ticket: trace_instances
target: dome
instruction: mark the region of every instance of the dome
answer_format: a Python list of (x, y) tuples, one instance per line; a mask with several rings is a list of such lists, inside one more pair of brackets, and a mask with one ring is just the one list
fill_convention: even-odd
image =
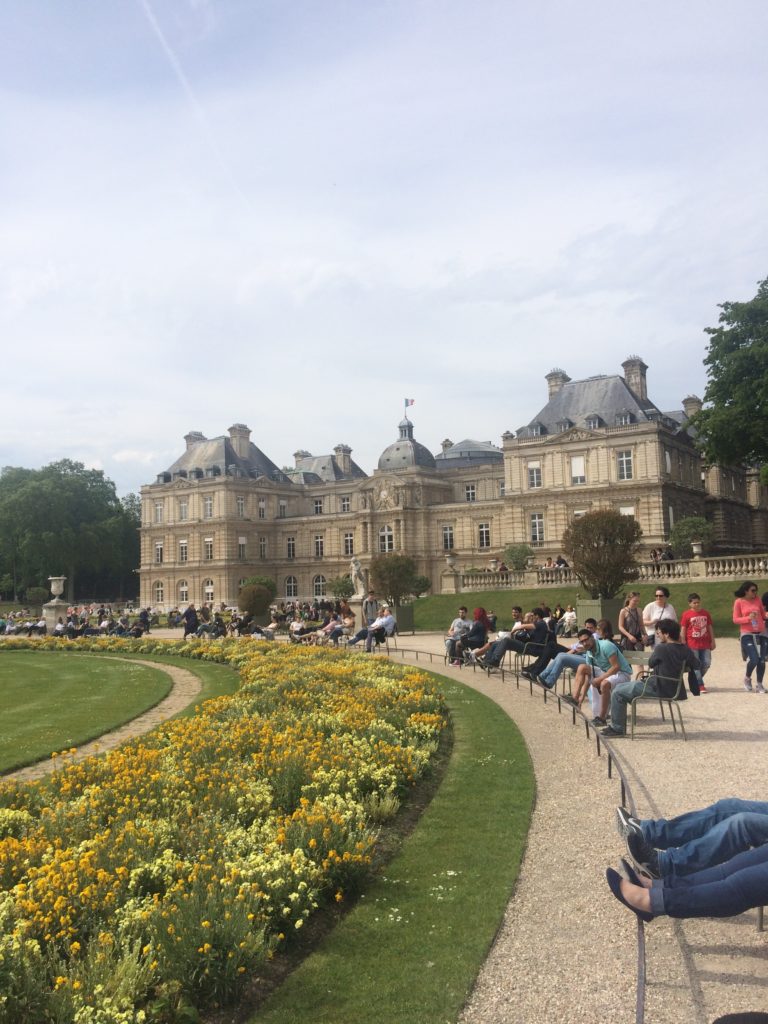
[(473, 439), (466, 439), (455, 444), (444, 442), (443, 450), (435, 458), (436, 468), (441, 469), (455, 469), (480, 464), (503, 463), (503, 451), (490, 442), (480, 442)]
[(395, 471), (417, 466), (423, 468), (435, 469), (435, 459), (429, 450), (413, 438), (413, 425), (406, 417), (399, 424), (399, 439), (384, 450), (378, 461), (379, 470)]

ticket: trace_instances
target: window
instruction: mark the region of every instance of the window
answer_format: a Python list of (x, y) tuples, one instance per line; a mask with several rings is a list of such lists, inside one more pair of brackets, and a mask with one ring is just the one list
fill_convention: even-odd
[(247, 582), (246, 578), (243, 577), (238, 580), (238, 594), (246, 584)]
[(443, 550), (452, 550), (454, 547), (454, 533), (452, 525), (444, 525), (442, 528), (442, 538)]
[(267, 558), (267, 552), (268, 548), (267, 543), (267, 537), (259, 537), (259, 556), (262, 560)]
[(323, 557), (324, 553), (324, 535), (320, 534), (314, 536), (314, 551), (315, 557)]
[(164, 601), (164, 583), (158, 580), (154, 585), (153, 591), (154, 604), (162, 605)]
[(468, 502), (474, 502), (476, 499), (476, 487), (475, 483), (469, 483), (465, 485), (465, 500)]
[(278, 518), (285, 518), (287, 514), (287, 504), (286, 500), (281, 499), (278, 504)]
[(204, 560), (213, 560), (213, 537), (206, 537), (204, 540), (203, 554)]
[(242, 495), (236, 495), (236, 513), (238, 518), (245, 518), (245, 497)]
[(163, 501), (156, 501), (154, 504), (154, 520), (155, 524), (161, 524), (163, 521)]
[(665, 469), (667, 474), (671, 474), (671, 456), (670, 451), (665, 449), (664, 451), (665, 463)]
[(314, 515), (322, 515), (324, 508), (324, 500), (325, 499), (321, 498), (314, 499), (313, 507)]
[(668, 520), (669, 530), (673, 527), (675, 518), (674, 513), (674, 507), (671, 505), (669, 505), (668, 510)]
[(177, 586), (179, 603), (184, 604), (189, 602), (189, 595), (188, 582), (185, 580), (180, 580)]
[(542, 432), (542, 429), (540, 424), (537, 423), (530, 426), (529, 431), (529, 436), (541, 436)]
[(242, 536), (238, 538), (238, 560), (242, 561), (246, 561), (246, 538)]
[(341, 509), (340, 509), (342, 513), (347, 513), (351, 511), (351, 500), (350, 496), (342, 496), (341, 499)]
[(259, 499), (258, 504), (258, 518), (262, 520), (266, 518), (266, 499)]
[(297, 578), (292, 575), (285, 577), (285, 596), (288, 598), (294, 598), (298, 597), (298, 585)]
[(501, 480), (498, 483), (498, 491), (499, 497), (505, 497), (505, 481)]
[(211, 519), (213, 516), (213, 496), (205, 496), (203, 499), (203, 515), (205, 519)]
[(294, 536), (289, 536), (286, 541), (286, 555), (289, 560), (295, 559), (296, 555), (296, 540)]
[(572, 485), (577, 485), (586, 483), (585, 456), (572, 456), (570, 460), (571, 470), (571, 481)]
[(633, 477), (632, 454), (632, 450), (623, 450), (617, 452), (618, 480), (631, 480)]
[(379, 553), (388, 553), (394, 550), (394, 541), (393, 532), (391, 526), (385, 525), (380, 528), (379, 533)]
[(480, 549), (486, 549), (491, 547), (491, 538), (490, 523), (480, 523), (478, 527), (479, 545)]
[(209, 603), (213, 603), (214, 597), (214, 584), (212, 579), (207, 579), (203, 581), (203, 600)]
[(178, 515), (179, 521), (187, 521), (188, 517), (188, 503), (187, 499), (180, 499), (178, 505)]
[(188, 541), (185, 539), (179, 541), (179, 563), (186, 563), (188, 560)]
[(531, 543), (537, 544), (544, 542), (544, 515), (541, 513), (531, 513), (530, 518), (530, 529)]
[(313, 596), (316, 598), (321, 598), (326, 596), (326, 579), (323, 575), (319, 575), (313, 578)]
[(354, 554), (354, 532), (344, 532), (343, 544), (344, 554), (350, 556)]
[(635, 516), (635, 506), (619, 506), (619, 513), (624, 516), (633, 517)]
[(164, 559), (164, 545), (163, 541), (155, 541), (155, 556), (154, 560), (156, 564), (162, 564)]
[(527, 464), (528, 480), (528, 487), (532, 489), (539, 488), (542, 486), (542, 481), (541, 462), (538, 460), (534, 461), (529, 461)]
[(628, 411), (624, 411), (616, 415), (616, 425), (621, 426), (629, 426), (632, 422), (632, 414)]

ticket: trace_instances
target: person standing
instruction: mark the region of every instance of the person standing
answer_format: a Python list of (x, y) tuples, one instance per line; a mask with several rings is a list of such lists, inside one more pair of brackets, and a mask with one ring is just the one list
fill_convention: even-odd
[(659, 621), (663, 619), (670, 619), (677, 622), (678, 618), (675, 608), (669, 603), (670, 592), (666, 586), (657, 586), (655, 590), (655, 600), (646, 605), (643, 611), (643, 624), (648, 638), (647, 643), (652, 647), (656, 642), (656, 628)]
[(362, 605), (362, 616), (366, 626), (370, 625), (378, 616), (379, 612), (379, 604), (376, 598), (373, 590), (369, 590), (367, 596)]
[(757, 693), (764, 693), (763, 681), (765, 669), (765, 660), (768, 649), (768, 638), (763, 632), (767, 616), (762, 603), (757, 594), (757, 585), (751, 581), (746, 581), (734, 592), (733, 622), (740, 627), (741, 652), (746, 662), (746, 670), (744, 680), (744, 691), (752, 692), (752, 673), (755, 672)]
[(621, 636), (620, 645), (624, 650), (633, 651), (642, 650), (645, 645), (645, 631), (643, 627), (643, 620), (638, 606), (640, 596), (638, 592), (632, 590), (626, 599), (624, 605), (619, 614), (618, 629)]
[(681, 630), (681, 639), (696, 655), (700, 664), (700, 669), (695, 673), (699, 683), (699, 693), (707, 692), (703, 677), (711, 667), (712, 653), (716, 646), (714, 635), (712, 618), (709, 612), (701, 608), (701, 599), (699, 594), (692, 593), (688, 595), (689, 608), (684, 612), (680, 620)]
[(194, 604), (192, 602), (185, 610), (182, 616), (184, 624), (184, 638), (190, 635), (195, 635), (199, 626), (199, 621), (197, 611)]

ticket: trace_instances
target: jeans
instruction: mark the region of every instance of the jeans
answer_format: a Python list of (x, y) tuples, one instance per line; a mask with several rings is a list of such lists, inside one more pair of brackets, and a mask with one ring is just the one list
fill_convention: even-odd
[(756, 670), (756, 679), (758, 684), (762, 684), (765, 670), (765, 660), (768, 653), (768, 637), (761, 634), (741, 634), (741, 650), (746, 662), (746, 676), (751, 678), (753, 670)]
[(695, 675), (700, 685), (703, 683), (703, 678), (706, 674), (711, 666), (712, 658), (712, 651), (709, 649), (697, 649), (692, 648), (693, 652), (699, 660), (700, 670), (695, 670)]
[(685, 876), (723, 862), (753, 847), (760, 847), (768, 843), (768, 802), (725, 798), (703, 809), (685, 813), (671, 820), (661, 819), (642, 820), (640, 824), (646, 841), (657, 848), (660, 873), (665, 877)]
[[(613, 687), (610, 704), (611, 724), (611, 729), (618, 734), (624, 734), (626, 730), (626, 722), (627, 708), (631, 701), (646, 689), (646, 681), (640, 680), (634, 682), (630, 680), (619, 684)], [(649, 684), (645, 692), (651, 692)]]
[(555, 686), (559, 677), (565, 669), (570, 668), (575, 670), (581, 665), (586, 663), (585, 657), (579, 654), (563, 653), (558, 655), (543, 671), (539, 673), (539, 678), (547, 686), (551, 688)]
[(768, 903), (768, 846), (762, 846), (739, 854), (725, 862), (691, 874), (683, 878), (672, 878), (653, 882), (650, 892), (651, 912), (678, 918), (703, 917), (729, 917)]

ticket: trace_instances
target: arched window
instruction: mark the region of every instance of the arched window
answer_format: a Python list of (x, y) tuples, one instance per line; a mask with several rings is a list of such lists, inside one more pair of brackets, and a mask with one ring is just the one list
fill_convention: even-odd
[(189, 600), (189, 591), (188, 582), (185, 580), (180, 580), (177, 586), (178, 594), (178, 600), (180, 604), (186, 604)]
[(205, 579), (202, 585), (203, 595), (203, 599), (205, 602), (212, 603), (214, 599), (214, 583), (212, 579)]
[(316, 598), (321, 598), (326, 596), (326, 578), (322, 575), (316, 575), (313, 580), (313, 596)]
[(379, 553), (388, 553), (394, 551), (394, 540), (392, 527), (388, 525), (380, 527), (379, 534)]
[(162, 581), (156, 581), (153, 587), (153, 600), (155, 604), (162, 605), (164, 601), (164, 585)]
[(288, 598), (298, 598), (298, 585), (297, 578), (292, 575), (285, 577), (285, 596)]

